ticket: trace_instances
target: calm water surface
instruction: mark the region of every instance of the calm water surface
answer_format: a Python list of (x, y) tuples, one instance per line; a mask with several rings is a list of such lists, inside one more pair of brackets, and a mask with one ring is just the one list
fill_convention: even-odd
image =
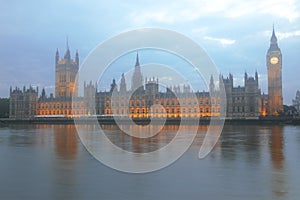
[[(203, 160), (199, 160), (197, 157), (203, 135), (199, 134), (191, 147), (177, 162), (162, 170), (146, 174), (128, 174), (116, 171), (103, 165), (92, 157), (85, 149), (79, 140), (74, 125), (17, 125), (6, 127), (0, 127), (0, 199), (100, 199), (107, 200), (112, 199), (116, 200), (121, 199), (139, 200), (144, 199), (226, 199), (230, 200), (253, 199), (292, 199), (299, 200), (300, 193), (300, 126), (226, 126), (219, 141), (211, 154)], [(174, 126), (167, 126), (160, 135), (150, 140), (133, 140), (119, 131), (115, 126), (106, 126), (107, 134), (111, 141), (123, 148), (138, 152), (145, 152), (157, 149), (169, 142), (174, 136), (178, 127)], [(207, 127), (199, 127), (200, 132), (205, 131)]]

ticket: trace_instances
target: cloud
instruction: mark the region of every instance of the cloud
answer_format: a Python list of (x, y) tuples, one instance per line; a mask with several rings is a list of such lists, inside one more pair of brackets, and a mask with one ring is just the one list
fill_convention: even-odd
[(265, 0), (263, 1), (256, 0), (252, 1), (247, 1), (236, 4), (230, 8), (225, 12), (227, 16), (232, 17), (230, 18), (240, 17), (248, 15), (263, 14), (272, 15), (281, 18), (289, 20), (290, 22), (300, 17), (299, 13), (297, 8), (298, 6), (295, 0)]
[[(293, 37), (297, 37), (300, 36), (300, 30), (296, 30), (294, 31), (284, 32), (280, 32), (276, 31), (276, 35), (279, 40), (285, 39)], [(264, 36), (271, 37), (269, 36), (273, 33), (270, 31), (264, 31), (263, 34)]]
[(223, 46), (232, 45), (236, 42), (235, 40), (222, 38), (217, 38), (206, 36), (203, 38), (206, 40), (214, 41), (219, 43)]
[(260, 13), (273, 15), (278, 16), (282, 18), (287, 19), (291, 22), (300, 17), (299, 12), (299, 2), (298, 2), (295, 0), (269, 0), (265, 1), (260, 1), (263, 2), (258, 10)]
[(132, 21), (141, 25), (153, 22), (171, 24), (181, 22), (186, 22), (195, 21), (205, 17), (209, 17), (213, 16), (217, 17), (236, 18), (251, 15), (270, 15), (289, 20), (290, 22), (294, 21), (300, 17), (299, 10), (299, 3), (295, 0), (263, 0), (242, 1), (228, 0), (212, 0), (208, 1), (190, 0), (181, 1), (179, 0), (172, 0), (172, 2), (168, 1), (159, 2), (159, 4), (152, 4), (148, 6), (141, 7), (138, 11), (134, 11), (131, 15)]
[(295, 30), (297, 31), (286, 32), (282, 33), (280, 32), (276, 33), (276, 34), (279, 40), (280, 39), (285, 39), (287, 38), (300, 36), (300, 30)]

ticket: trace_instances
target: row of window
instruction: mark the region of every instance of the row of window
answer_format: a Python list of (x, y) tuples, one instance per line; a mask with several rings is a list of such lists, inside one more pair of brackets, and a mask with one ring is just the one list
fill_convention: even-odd
[[(212, 99), (211, 101), (208, 99), (204, 100), (198, 100), (198, 102), (196, 101), (186, 100), (182, 100), (182, 104), (184, 105), (188, 104), (189, 105), (193, 104), (196, 105), (198, 103), (202, 105), (203, 104), (208, 104), (206, 105), (213, 104), (218, 104), (218, 100)], [(180, 105), (178, 100), (166, 100), (162, 101), (156, 100), (155, 102), (156, 104), (167, 105)], [(134, 101), (130, 101), (130, 105), (133, 106), (143, 106), (147, 103), (146, 102), (141, 100), (138, 100)], [(112, 106), (124, 106), (125, 104), (125, 102), (121, 101), (122, 102), (117, 101), (116, 102), (112, 102)], [(107, 101), (106, 104), (106, 106), (110, 106), (110, 101)]]
[[(245, 110), (246, 110), (244, 106), (234, 106), (233, 108), (233, 112), (245, 112)], [(249, 106), (249, 112), (254, 112), (255, 111), (254, 106)]]
[(84, 114), (84, 110), (72, 110), (74, 111), (70, 110), (47, 110), (45, 111), (43, 110), (38, 113), (41, 115), (69, 115), (73, 114), (78, 115), (82, 115)]
[[(220, 109), (218, 108), (211, 108), (213, 109), (206, 108), (204, 109), (200, 108), (199, 110), (195, 108), (193, 109), (182, 109), (182, 112), (185, 113), (212, 113), (219, 113), (220, 111)], [(178, 113), (176, 114), (181, 113), (181, 111), (180, 109), (176, 109), (172, 108), (174, 109), (166, 109), (166, 111), (163, 109), (156, 109), (155, 108), (154, 113), (165, 113), (163, 112), (170, 113), (174, 113), (172, 114)], [(111, 113), (118, 114), (127, 114), (127, 110), (117, 110), (119, 109), (112, 111), (108, 109), (106, 110), (106, 114), (113, 114)], [(130, 109), (130, 113), (133, 114), (143, 114), (147, 113), (146, 109)]]
[[(66, 74), (63, 74), (59, 75), (59, 81), (60, 83), (64, 83), (67, 82), (67, 75)], [(75, 77), (77, 76), (72, 76), (72, 74), (69, 78), (70, 80), (70, 82), (75, 82)]]
[[(161, 105), (166, 106), (173, 105), (171, 106), (177, 105), (175, 106), (180, 106), (179, 102), (172, 102), (170, 105), (169, 102), (162, 102), (161, 101)], [(144, 101), (140, 102), (135, 102), (133, 101), (129, 104), (132, 106), (145, 106), (145, 102)], [(111, 102), (112, 106), (125, 106), (125, 103), (121, 102), (122, 103), (116, 102)], [(198, 103), (201, 105), (205, 104), (203, 105), (210, 105), (210, 102), (208, 101), (205, 102), (201, 101)], [(186, 102), (183, 102), (183, 105), (193, 105), (191, 104), (193, 103), (189, 102), (186, 104)], [(107, 103), (106, 101), (106, 106), (109, 107), (111, 106), (109, 100)], [(215, 101), (212, 101), (212, 104), (215, 104)], [(198, 102), (194, 102), (194, 105), (198, 104), (196, 103)], [(160, 104), (159, 102), (157, 102), (155, 103)]]
[[(51, 108), (56, 109), (56, 108), (59, 109), (65, 109), (63, 108), (67, 109), (67, 108), (71, 109), (72, 107), (72, 104), (68, 103), (66, 104), (39, 104), (38, 107), (40, 109), (53, 109)], [(73, 104), (74, 108), (82, 108), (84, 107), (83, 104), (79, 103), (78, 104), (74, 104), (74, 106)]]

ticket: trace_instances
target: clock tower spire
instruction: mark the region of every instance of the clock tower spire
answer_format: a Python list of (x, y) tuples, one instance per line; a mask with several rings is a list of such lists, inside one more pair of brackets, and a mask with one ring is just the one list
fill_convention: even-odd
[(268, 103), (268, 115), (277, 115), (281, 112), (283, 111), (283, 107), (282, 86), (282, 56), (280, 48), (278, 47), (277, 38), (275, 33), (274, 24), (272, 34), (270, 41), (270, 46), (267, 52), (266, 61), (268, 73), (268, 96), (269, 94)]

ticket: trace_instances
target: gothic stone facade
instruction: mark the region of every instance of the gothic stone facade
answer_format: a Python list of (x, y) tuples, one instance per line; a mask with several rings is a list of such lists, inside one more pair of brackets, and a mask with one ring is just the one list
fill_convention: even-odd
[(226, 93), (227, 105), (227, 118), (258, 118), (261, 114), (262, 109), (261, 108), (261, 92), (258, 85), (258, 75), (256, 71), (255, 78), (249, 77), (247, 73), (245, 73), (244, 80), (244, 86), (233, 87), (233, 75), (229, 73), (229, 77), (225, 78), (221, 77), (219, 81), (223, 81)]
[[(84, 103), (83, 98), (78, 97), (78, 86), (75, 80), (78, 72), (79, 66), (79, 55), (76, 50), (75, 59), (71, 59), (70, 50), (67, 42), (66, 51), (63, 58), (61, 58), (57, 49), (55, 59), (55, 96), (51, 94), (47, 96), (43, 88), (42, 93), (37, 103), (36, 115), (41, 117), (45, 116), (68, 117), (73, 117), (80, 116), (85, 114), (85, 107)], [(74, 101), (71, 100), (74, 96)]]
[[(132, 118), (147, 118), (151, 117), (156, 118), (176, 118), (187, 117), (191, 118), (196, 117), (218, 117), (220, 114), (220, 100), (215, 89), (214, 80), (212, 76), (209, 87), (211, 92), (197, 92), (191, 91), (189, 86), (173, 86), (173, 88), (166, 88), (166, 91), (159, 91), (159, 84), (157, 79), (151, 78), (142, 83), (143, 77), (140, 68), (138, 55), (137, 55), (134, 75), (131, 81), (134, 86), (131, 90), (127, 90), (124, 74), (122, 75), (119, 88), (114, 79), (108, 92), (97, 92), (96, 87), (92, 84), (85, 85), (85, 91), (92, 95), (91, 91), (95, 91), (96, 111), (90, 110), (89, 113), (101, 115), (111, 116), (115, 115), (120, 116), (129, 116)], [(225, 79), (220, 76), (220, 81), (224, 82), (227, 99), (227, 118), (258, 118), (261, 113), (261, 95), (258, 83), (258, 74), (255, 72), (255, 78), (249, 77), (245, 72), (245, 86), (241, 87), (233, 87), (233, 77), (231, 74)]]
[[(137, 55), (134, 73), (131, 82), (131, 89), (127, 91), (126, 81), (123, 74), (119, 88), (114, 80), (111, 85), (110, 91), (97, 91), (96, 84), (89, 83), (84, 85), (84, 97), (78, 97), (78, 87), (75, 81), (79, 66), (79, 57), (78, 52), (76, 52), (74, 61), (71, 57), (69, 48), (67, 43), (67, 49), (62, 60), (57, 49), (55, 59), (55, 98), (53, 94), (48, 97), (43, 89), (41, 97), (37, 98), (38, 92), (31, 88), (21, 90), (17, 88), (10, 92), (10, 118), (30, 118), (36, 115), (41, 116), (57, 115), (67, 117), (78, 117), (84, 115), (126, 115), (133, 118), (164, 117), (172, 118), (185, 117), (208, 117), (219, 116), (220, 110), (220, 99), (213, 95), (209, 95), (216, 93), (214, 82), (212, 77), (209, 87), (210, 92), (199, 92), (191, 91), (188, 86), (168, 88), (164, 91), (158, 91), (158, 80), (152, 79), (144, 81), (141, 70), (138, 55)], [(266, 56), (268, 72), (268, 94), (261, 94), (258, 84), (258, 76), (256, 72), (254, 77), (249, 77), (245, 73), (244, 86), (233, 87), (233, 76), (230, 74), (228, 78), (219, 77), (219, 82), (223, 81), (225, 88), (227, 99), (227, 118), (257, 118), (260, 116), (273, 115), (277, 115), (283, 110), (282, 91), (282, 77), (281, 73), (282, 65), (282, 55), (277, 43), (277, 39), (273, 28), (269, 49)], [(112, 97), (113, 90), (117, 94), (115, 98)], [(150, 108), (153, 104), (162, 105), (154, 107)], [(77, 98), (72, 102), (72, 96)], [(124, 101), (129, 98), (129, 103)], [(95, 98), (95, 102), (90, 100)]]
[(9, 118), (14, 119), (29, 119), (33, 118), (36, 114), (36, 109), (38, 94), (38, 89), (34, 89), (34, 88), (30, 86), (27, 90), (24, 86), (22, 91), (21, 89), (16, 87), (14, 90), (10, 89), (10, 91)]

